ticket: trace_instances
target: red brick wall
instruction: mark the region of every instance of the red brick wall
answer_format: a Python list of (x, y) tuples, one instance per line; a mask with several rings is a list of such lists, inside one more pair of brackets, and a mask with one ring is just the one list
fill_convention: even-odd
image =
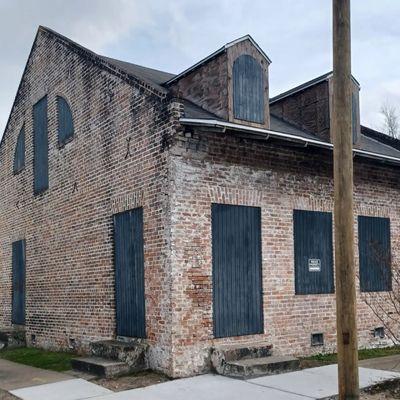
[[(11, 319), (11, 242), (26, 238), (26, 329), (29, 344), (32, 333), (36, 336), (37, 345), (49, 348), (68, 348), (70, 338), (74, 338), (78, 349), (87, 349), (89, 342), (115, 336), (114, 274), (113, 257), (112, 214), (142, 205), (144, 209), (144, 228), (147, 334), (152, 348), (151, 365), (168, 372), (170, 367), (170, 345), (171, 315), (168, 252), (168, 206), (167, 153), (164, 148), (174, 129), (176, 105), (149, 89), (134, 83), (128, 84), (123, 75), (113, 74), (87, 60), (54, 35), (41, 30), (30, 58), (0, 151), (0, 180), (3, 184), (0, 199), (0, 325), (9, 327)], [(43, 194), (36, 197), (33, 193), (33, 144), (32, 107), (46, 93), (48, 97), (49, 171), (50, 188)], [(57, 134), (56, 95), (63, 95), (71, 106), (75, 128), (75, 138), (63, 148), (58, 147)], [(17, 136), (24, 123), (26, 139), (26, 168), (14, 177), (12, 165)]]
[(171, 86), (171, 91), (175, 96), (184, 98), (193, 102), (208, 111), (213, 113), (223, 119), (228, 119), (228, 74), (227, 57), (226, 52), (209, 61), (199, 68), (198, 68), (179, 80)]
[[(173, 224), (171, 233), (174, 323), (176, 327), (173, 337), (174, 351), (174, 374), (179, 375), (202, 372), (209, 367), (209, 348), (216, 344), (232, 342), (264, 341), (273, 345), (275, 354), (291, 354), (300, 355), (335, 350), (335, 295), (294, 295), (293, 212), (294, 208), (321, 211), (333, 211), (332, 153), (319, 149), (299, 149), (234, 138), (228, 135), (202, 133), (200, 138), (183, 139), (172, 149), (171, 174), (174, 183), (171, 198), (171, 212)], [(257, 206), (262, 208), (262, 244), (264, 307), (264, 334), (224, 339), (213, 339), (212, 301), (211, 202)], [(358, 214), (391, 217), (393, 265), (398, 265), (400, 255), (398, 251), (399, 239), (396, 233), (399, 229), (398, 206), (400, 194), (396, 168), (383, 166), (355, 159), (355, 222)], [(359, 300), (359, 324), (360, 346), (376, 345), (378, 340), (372, 338), (370, 330), (381, 325), (374, 317), (364, 302)], [(325, 347), (310, 347), (310, 334), (323, 331), (325, 338)]]

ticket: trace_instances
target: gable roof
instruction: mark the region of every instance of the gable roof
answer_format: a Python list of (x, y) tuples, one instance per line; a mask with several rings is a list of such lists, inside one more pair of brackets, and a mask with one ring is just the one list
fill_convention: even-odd
[(38, 37), (39, 33), (43, 32), (51, 35), (59, 41), (77, 53), (87, 58), (101, 68), (105, 69), (110, 72), (131, 83), (134, 81), (141, 83), (146, 88), (162, 96), (168, 95), (168, 90), (160, 85), (166, 80), (170, 79), (174, 74), (156, 70), (102, 56), (94, 52), (53, 30), (47, 27), (39, 26), (24, 68), (22, 75), (6, 124), (0, 143), (0, 148), (5, 138), (5, 134), (9, 125), (11, 116), (15, 106), (17, 97), (20, 91), (22, 82), (30, 59)]
[(185, 70), (179, 74), (168, 80), (165, 84), (166, 86), (170, 85), (198, 68), (219, 55), (226, 51), (228, 48), (246, 40), (249, 40), (255, 48), (256, 48), (269, 64), (271, 64), (271, 60), (261, 48), (249, 34), (246, 35), (228, 43), (223, 46), (211, 54), (190, 67)]
[(177, 75), (170, 73), (146, 67), (115, 59), (104, 56), (98, 56), (100, 57), (109, 63), (123, 70), (127, 73), (140, 79), (147, 83), (151, 83), (156, 86), (160, 89), (163, 90), (162, 84)]

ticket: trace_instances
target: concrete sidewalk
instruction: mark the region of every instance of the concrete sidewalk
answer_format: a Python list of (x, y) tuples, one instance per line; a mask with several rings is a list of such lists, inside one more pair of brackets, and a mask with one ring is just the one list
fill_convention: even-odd
[(67, 380), (71, 380), (71, 376), (64, 374), (32, 367), (2, 359), (0, 359), (0, 388), (8, 391), (25, 387), (40, 385)]
[[(292, 400), (321, 399), (337, 395), (337, 365), (330, 365), (279, 375), (262, 377), (245, 381), (232, 379), (212, 374), (171, 381), (143, 388), (114, 393), (94, 384), (78, 379), (11, 391), (16, 396), (24, 400), (84, 400), (88, 399), (97, 400), (220, 400), (228, 399), (233, 400), (251, 399), (256, 400)], [(360, 387), (364, 388), (387, 380), (400, 379), (400, 373), (364, 368), (360, 368)]]

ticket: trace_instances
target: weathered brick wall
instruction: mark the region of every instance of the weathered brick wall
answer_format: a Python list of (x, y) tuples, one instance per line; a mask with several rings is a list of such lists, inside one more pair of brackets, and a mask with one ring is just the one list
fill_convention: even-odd
[[(320, 211), (333, 211), (332, 154), (321, 149), (276, 146), (271, 143), (253, 142), (227, 135), (202, 133), (200, 137), (186, 138), (176, 144), (172, 150), (171, 175), (173, 186), (171, 197), (171, 238), (173, 285), (174, 333), (173, 337), (174, 353), (173, 363), (175, 376), (201, 372), (209, 367), (209, 350), (213, 345), (230, 342), (264, 341), (274, 345), (274, 353), (302, 355), (335, 349), (335, 295), (294, 295), (293, 208)], [(211, 202), (256, 206), (262, 208), (262, 243), (264, 310), (264, 334), (213, 340), (212, 297)], [(359, 214), (390, 217), (392, 241), (393, 265), (399, 265), (399, 218), (400, 184), (397, 177), (397, 167), (384, 166), (355, 159), (355, 203), (354, 222)], [(372, 338), (370, 330), (380, 325), (363, 300), (358, 299), (360, 347), (377, 344), (377, 339)], [(323, 331), (325, 338), (325, 348), (310, 346), (310, 334)]]
[[(0, 201), (0, 325), (9, 326), (11, 321), (11, 242), (26, 238), (26, 325), (28, 344), (34, 334), (37, 345), (49, 348), (67, 348), (73, 338), (78, 349), (87, 349), (88, 342), (115, 336), (115, 316), (112, 217), (114, 213), (140, 206), (144, 206), (144, 228), (147, 336), (152, 347), (151, 365), (167, 372), (170, 366), (170, 344), (171, 314), (168, 251), (168, 205), (167, 154), (165, 146), (174, 129), (176, 104), (168, 101), (160, 94), (133, 82), (127, 83), (124, 75), (110, 72), (95, 65), (67, 43), (44, 30), (40, 30), (0, 150), (0, 180), (3, 186)], [(50, 187), (46, 192), (35, 197), (33, 193), (33, 135), (32, 106), (46, 93), (48, 97), (49, 174)], [(56, 95), (63, 95), (71, 106), (75, 128), (75, 139), (60, 149), (57, 139)], [(12, 166), (16, 139), (22, 125), (25, 125), (26, 143), (26, 168), (14, 177)]]
[[(209, 369), (209, 349), (213, 344), (240, 341), (263, 340), (273, 344), (277, 353), (305, 354), (322, 348), (310, 348), (310, 332), (325, 332), (326, 350), (335, 348), (334, 295), (294, 296), (293, 238), (292, 213), (294, 208), (331, 211), (333, 203), (331, 154), (320, 150), (276, 146), (271, 143), (251, 142), (224, 135), (202, 134), (201, 138), (182, 135), (168, 153), (167, 148), (178, 127), (177, 118), (183, 108), (149, 87), (128, 80), (125, 75), (99, 66), (86, 59), (85, 54), (46, 31), (40, 30), (0, 150), (0, 180), (3, 189), (0, 204), (0, 325), (11, 325), (11, 242), (25, 238), (27, 246), (26, 262), (27, 284), (26, 324), (28, 343), (35, 334), (37, 345), (49, 348), (67, 348), (73, 338), (78, 349), (86, 350), (90, 341), (113, 337), (115, 333), (115, 319), (112, 214), (139, 206), (144, 208), (145, 272), (147, 336), (151, 347), (151, 366), (177, 377)], [(261, 335), (213, 340), (211, 268), (211, 202), (262, 206), (262, 236), (265, 333)], [(357, 161), (355, 168), (355, 214), (387, 216), (391, 217), (393, 264), (398, 263), (398, 221), (399, 187), (396, 168)], [(48, 99), (50, 188), (39, 196), (33, 196), (32, 106), (47, 93)], [(73, 141), (59, 149), (57, 138), (56, 95), (62, 95), (69, 102), (74, 116), (75, 134)], [(360, 345), (373, 344), (369, 330), (379, 325), (362, 301), (359, 301)], [(12, 166), (17, 135), (24, 124), (26, 137), (26, 168), (14, 177)]]
[(226, 52), (209, 61), (199, 68), (196, 69), (187, 75), (171, 85), (170, 89), (174, 96), (187, 99), (193, 102), (208, 111), (213, 113), (223, 119), (228, 119), (228, 76), (227, 57)]

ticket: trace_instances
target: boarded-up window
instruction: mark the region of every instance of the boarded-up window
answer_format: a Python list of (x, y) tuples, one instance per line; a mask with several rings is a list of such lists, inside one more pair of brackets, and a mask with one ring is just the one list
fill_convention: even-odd
[(264, 86), (263, 71), (261, 65), (252, 57), (248, 55), (241, 55), (234, 61), (233, 68), (233, 100), (234, 118), (259, 123), (264, 123)]
[(358, 221), (359, 260), (360, 289), (364, 292), (379, 291), (390, 291), (392, 287), (391, 260), (390, 231), (390, 220), (386, 218), (359, 216)]
[(15, 150), (13, 168), (14, 175), (24, 169), (25, 165), (25, 133), (24, 128), (22, 128), (18, 136), (16, 145)]
[(12, 323), (21, 325), (25, 324), (25, 240), (21, 240), (16, 242), (12, 243)]
[(47, 113), (47, 95), (34, 105), (33, 110), (34, 145), (34, 193), (37, 194), (47, 190), (49, 185), (48, 168), (48, 136)]
[(57, 99), (58, 123), (58, 141), (60, 146), (65, 144), (72, 139), (74, 134), (74, 130), (72, 114), (71, 110), (66, 100), (62, 97), (58, 96)]
[(217, 204), (212, 204), (212, 265), (213, 287), (213, 311), (214, 333), (215, 337), (227, 337), (263, 333), (262, 268), (261, 241), (261, 209), (257, 207)]
[(302, 294), (321, 294), (334, 292), (333, 257), (332, 234), (332, 214), (327, 212), (321, 212), (298, 210), (294, 210), (293, 215), (294, 227), (295, 285), (295, 293), (299, 295)]

